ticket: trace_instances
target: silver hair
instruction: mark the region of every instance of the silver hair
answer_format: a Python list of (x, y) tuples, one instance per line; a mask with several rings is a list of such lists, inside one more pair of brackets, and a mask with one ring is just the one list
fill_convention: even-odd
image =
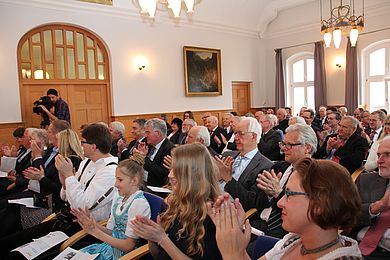
[(272, 114), (266, 114), (264, 115), (267, 121), (268, 120), (272, 125), (272, 127), (275, 126), (278, 119), (277, 119), (276, 115)]
[(291, 119), (296, 119), (298, 125), (299, 124), (306, 124), (306, 123), (303, 117), (298, 116), (294, 116), (294, 117), (289, 118), (289, 122), (293, 120)]
[(256, 134), (256, 143), (260, 143), (259, 142), (261, 138), (262, 129), (260, 124), (259, 123), (256, 118), (249, 117), (245, 117), (245, 118), (241, 120), (241, 122), (245, 122), (248, 121), (249, 123), (247, 131)]
[(286, 129), (286, 133), (296, 132), (298, 135), (298, 142), (305, 145), (308, 144), (312, 147), (309, 153), (312, 155), (316, 152), (318, 142), (316, 134), (312, 128), (308, 125), (304, 123), (298, 123), (296, 124), (291, 125)]
[(353, 128), (354, 126), (355, 130), (358, 126), (359, 122), (355, 117), (351, 116), (346, 116), (342, 117), (342, 120), (349, 120), (351, 123)]
[(206, 147), (210, 146), (210, 135), (208, 129), (204, 126), (196, 126), (199, 130), (197, 135), (197, 139), (203, 143)]
[(186, 119), (182, 122), (187, 121), (188, 124), (192, 126), (192, 127), (197, 126), (197, 124), (195, 120), (191, 119), (187, 118), (189, 119)]
[(121, 133), (122, 136), (126, 135), (125, 134), (125, 128), (124, 124), (118, 121), (114, 121), (110, 123), (110, 127), (111, 125), (116, 133)]
[(165, 121), (162, 120), (157, 118), (152, 118), (154, 119), (150, 119), (145, 123), (145, 127), (149, 126), (151, 127), (153, 131), (158, 131), (164, 137), (168, 136), (167, 135), (167, 127)]

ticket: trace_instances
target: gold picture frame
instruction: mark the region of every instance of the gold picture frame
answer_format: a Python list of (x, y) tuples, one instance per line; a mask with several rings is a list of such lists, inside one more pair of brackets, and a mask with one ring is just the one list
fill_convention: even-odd
[(186, 96), (213, 96), (222, 95), (221, 60), (221, 50), (219, 49), (204, 48), (188, 46), (183, 46), (184, 68), (185, 86)]

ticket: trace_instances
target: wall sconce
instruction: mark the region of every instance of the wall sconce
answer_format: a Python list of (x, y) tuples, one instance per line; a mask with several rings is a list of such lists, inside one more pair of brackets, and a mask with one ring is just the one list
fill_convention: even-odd
[(139, 56), (134, 59), (134, 64), (136, 68), (140, 71), (146, 70), (144, 69), (147, 67), (148, 63), (147, 59), (143, 56)]
[(336, 56), (335, 63), (336, 67), (341, 68), (343, 63), (343, 59), (342, 58), (338, 56), (337, 58)]

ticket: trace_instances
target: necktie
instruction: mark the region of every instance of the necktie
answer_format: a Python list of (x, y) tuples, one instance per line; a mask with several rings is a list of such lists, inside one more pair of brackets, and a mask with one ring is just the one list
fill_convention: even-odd
[[(340, 162), (340, 158), (334, 155), (334, 154), (336, 151), (336, 149), (333, 149), (332, 151), (332, 155), (331, 160), (339, 164)], [(339, 148), (343, 146), (345, 144), (345, 140), (343, 138), (342, 140)]]
[(148, 153), (147, 152), (147, 157), (151, 159), (152, 161), (152, 157), (154, 153), (156, 148), (153, 146), (149, 146)]
[(380, 217), (379, 215), (376, 224), (372, 226), (371, 226), (366, 233), (363, 238), (359, 245), (360, 251), (361, 249), (362, 254), (366, 256), (369, 255), (375, 250), (379, 243), (383, 235), (390, 225), (390, 210), (386, 210), (388, 211), (381, 213)]
[(377, 131), (373, 130), (372, 131), (370, 135), (370, 140), (373, 140), (375, 136), (376, 132)]
[[(271, 231), (281, 227), (282, 225), (281, 213), (281, 209), (276, 205), (274, 205), (272, 206), (272, 210), (268, 219), (267, 223), (268, 231)], [(287, 180), (285, 182), (283, 186), (282, 194), (279, 195), (277, 199), (271, 199), (273, 200), (272, 202), (273, 204), (275, 203), (276, 204), (278, 200), (279, 199), (284, 195), (284, 191), (286, 187), (288, 180), (290, 177), (293, 171), (293, 169), (291, 166), (291, 171), (289, 172), (285, 172), (285, 174), (288, 174)]]

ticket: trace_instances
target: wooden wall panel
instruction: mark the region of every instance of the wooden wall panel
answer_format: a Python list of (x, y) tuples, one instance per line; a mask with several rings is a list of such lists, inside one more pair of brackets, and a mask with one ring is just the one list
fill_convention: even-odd
[(19, 127), (25, 127), (25, 124), (22, 122), (18, 122), (14, 123), (1, 123), (0, 126), (0, 145), (8, 144), (13, 145), (15, 144), (15, 140), (12, 134), (15, 129)]

